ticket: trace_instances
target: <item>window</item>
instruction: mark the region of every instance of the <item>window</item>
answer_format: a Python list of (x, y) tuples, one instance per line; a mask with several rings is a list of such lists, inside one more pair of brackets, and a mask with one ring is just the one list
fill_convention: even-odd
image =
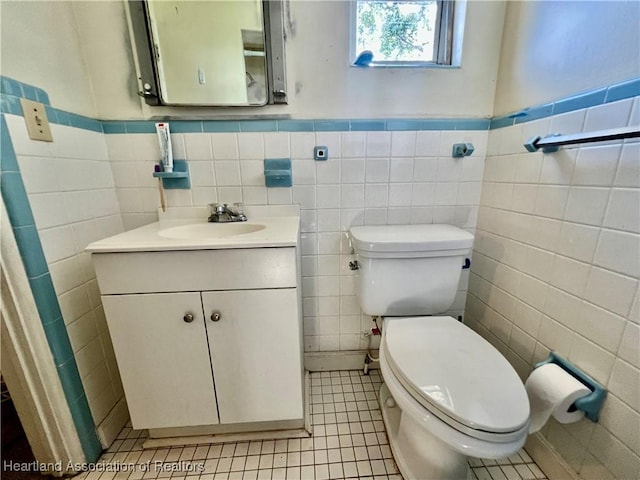
[(353, 0), (351, 4), (351, 63), (360, 66), (433, 66), (458, 64), (453, 60), (454, 0)]

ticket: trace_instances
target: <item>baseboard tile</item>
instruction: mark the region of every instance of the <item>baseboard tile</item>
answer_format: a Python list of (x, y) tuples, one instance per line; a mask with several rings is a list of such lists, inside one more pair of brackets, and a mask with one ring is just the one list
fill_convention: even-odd
[(227, 443), (232, 442), (243, 442), (269, 440), (304, 438), (309, 438), (310, 434), (305, 428), (300, 429), (296, 429), (272, 431), (254, 432), (208, 435), (190, 436), (159, 438), (148, 438), (142, 445), (143, 449), (160, 448), (182, 446), (191, 446), (198, 445)]
[[(345, 351), (323, 352), (305, 352), (304, 359), (305, 369), (312, 372), (323, 371), (350, 370), (364, 370), (364, 362), (366, 351), (362, 351)], [(371, 362), (369, 369), (375, 369), (379, 368), (377, 362)]]
[(129, 419), (129, 413), (125, 399), (122, 397), (111, 410), (97, 428), (97, 434), (103, 448), (108, 448), (115, 440), (117, 436), (124, 427)]
[(569, 479), (574, 480), (578, 480), (578, 475), (555, 450), (549, 442), (538, 432), (529, 436), (525, 445), (525, 448), (527, 452), (545, 474), (549, 480), (565, 480)]

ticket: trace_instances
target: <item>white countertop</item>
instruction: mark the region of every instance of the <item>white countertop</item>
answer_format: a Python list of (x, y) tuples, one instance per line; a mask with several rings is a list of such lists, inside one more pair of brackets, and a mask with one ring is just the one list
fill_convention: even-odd
[[(185, 207), (167, 208), (167, 212), (159, 212), (160, 221), (91, 243), (85, 250), (92, 253), (133, 252), (191, 250), (235, 249), (297, 246), (299, 234), (299, 209), (297, 205), (287, 205), (285, 206), (246, 206), (245, 211), (248, 218), (248, 222), (216, 223), (207, 223), (209, 209), (205, 207)], [(189, 238), (168, 238), (164, 233), (171, 228), (198, 224), (210, 226), (214, 235), (206, 235)], [(216, 236), (215, 231), (216, 227), (224, 228), (230, 225), (236, 226), (247, 225), (265, 226), (262, 230), (230, 236)]]

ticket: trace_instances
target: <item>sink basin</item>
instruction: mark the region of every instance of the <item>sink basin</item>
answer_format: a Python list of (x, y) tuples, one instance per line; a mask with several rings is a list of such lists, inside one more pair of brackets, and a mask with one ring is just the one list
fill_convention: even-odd
[(158, 235), (171, 239), (211, 239), (228, 237), (242, 235), (259, 231), (265, 229), (265, 225), (242, 223), (198, 223), (167, 228), (159, 231)]

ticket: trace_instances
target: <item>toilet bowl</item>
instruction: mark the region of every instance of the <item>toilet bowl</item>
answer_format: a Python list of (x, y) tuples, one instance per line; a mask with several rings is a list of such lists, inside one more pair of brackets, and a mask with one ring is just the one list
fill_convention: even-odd
[(444, 479), (467, 478), (467, 457), (504, 458), (518, 451), (524, 444), (527, 437), (529, 424), (529, 403), (521, 381), (513, 369), (500, 353), (480, 336), (451, 317), (386, 318), (383, 325), (383, 338), (380, 349), (380, 365), (384, 381), (380, 396), (381, 409), (393, 453), (400, 470), (406, 479)]
[(526, 442), (529, 424), (529, 404), (524, 385), (507, 360), (481, 336), (450, 316), (437, 316), (451, 307), (457, 291), (465, 256), (470, 252), (474, 236), (464, 230), (448, 225), (404, 225), (400, 226), (353, 226), (349, 233), (356, 260), (356, 291), (362, 310), (369, 315), (383, 318), (380, 366), (384, 382), (380, 392), (380, 402), (385, 426), (398, 468), (406, 480), (445, 479), (467, 478), (469, 474), (467, 457), (502, 458), (517, 452)]

